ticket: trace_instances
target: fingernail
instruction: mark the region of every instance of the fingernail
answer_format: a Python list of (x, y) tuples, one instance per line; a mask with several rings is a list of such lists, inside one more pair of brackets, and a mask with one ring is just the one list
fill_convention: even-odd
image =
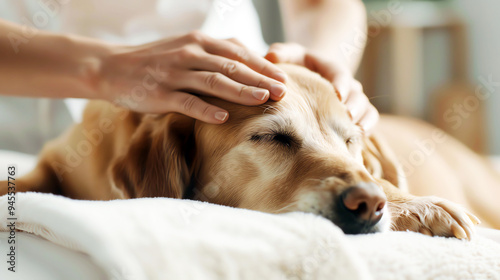
[(253, 89), (252, 91), (252, 95), (258, 100), (262, 101), (263, 100), (269, 95), (269, 91), (264, 89)]
[(221, 121), (225, 121), (227, 119), (228, 113), (221, 111), (217, 112), (216, 112), (214, 116), (216, 120)]
[(275, 79), (277, 79), (279, 81), (284, 83), (285, 81), (286, 83), (287, 78), (286, 74), (285, 74), (281, 72), (276, 72), (274, 75)]
[(272, 84), (271, 87), (271, 94), (276, 97), (282, 97), (286, 91), (286, 86), (282, 84)]

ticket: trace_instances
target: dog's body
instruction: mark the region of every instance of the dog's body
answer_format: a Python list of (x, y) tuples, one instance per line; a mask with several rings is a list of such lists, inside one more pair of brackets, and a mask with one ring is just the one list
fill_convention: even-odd
[(500, 176), (488, 160), (478, 155), (454, 139), (437, 128), (423, 122), (411, 119), (388, 116), (382, 117), (375, 131), (385, 136), (384, 140), (390, 145), (392, 151), (397, 155), (398, 161), (402, 165), (407, 180), (410, 193), (419, 196), (433, 195), (451, 200), (464, 206), (469, 209), (480, 218), (483, 226), (500, 229), (500, 205), (497, 201), (500, 197)]
[[(86, 109), (83, 122), (76, 125), (57, 139), (47, 144), (40, 155), (40, 160), (34, 171), (17, 181), (17, 191), (35, 191), (55, 193), (78, 199), (103, 200), (161, 196), (179, 198), (193, 198), (220, 204), (275, 213), (294, 211), (312, 212), (324, 216), (340, 226), (346, 232), (370, 232), (383, 230), (391, 225), (394, 230), (411, 230), (433, 235), (470, 237), (477, 219), (458, 205), (443, 199), (426, 196), (436, 195), (461, 204), (479, 216), (488, 226), (500, 228), (500, 218), (493, 214), (500, 212), (496, 199), (500, 197), (500, 178), (482, 159), (437, 129), (416, 121), (392, 117), (382, 117), (373, 137), (361, 137), (361, 131), (350, 121), (344, 107), (338, 100), (331, 85), (312, 72), (298, 66), (282, 65), (289, 75), (288, 93), (282, 101), (255, 107), (240, 106), (215, 99), (207, 98), (211, 103), (229, 109), (230, 119), (224, 125), (209, 125), (175, 113), (164, 115), (148, 115), (136, 113), (99, 101), (90, 102)], [(2, 182), (0, 194), (7, 194), (6, 183)], [(411, 195), (406, 190), (408, 184)]]

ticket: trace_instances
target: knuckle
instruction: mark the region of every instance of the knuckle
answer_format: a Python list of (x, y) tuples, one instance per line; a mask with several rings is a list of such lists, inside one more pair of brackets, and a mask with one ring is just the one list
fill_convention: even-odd
[(363, 104), (366, 107), (368, 107), (369, 104), (371, 104), (367, 96), (363, 93), (359, 91), (355, 91), (350, 94), (354, 94), (357, 102), (359, 102), (359, 104)]
[(268, 85), (267, 80), (266, 78), (261, 78), (258, 83), (256, 87), (259, 88), (268, 88), (267, 85)]
[(189, 113), (193, 112), (193, 110), (197, 100), (197, 97), (193, 95), (189, 95), (189, 96), (185, 98), (182, 102), (182, 107), (184, 112), (188, 112)]
[(355, 89), (356, 91), (363, 92), (363, 87), (361, 83), (357, 80), (353, 80), (353, 85), (352, 83), (353, 89)]
[(205, 105), (203, 111), (202, 109), (201, 115), (203, 118), (207, 118), (208, 119), (211, 115), (211, 107), (209, 105)]
[(267, 63), (265, 63), (260, 67), (260, 71), (258, 72), (262, 73), (271, 72), (273, 70), (274, 66), (273, 64), (269, 63), (265, 62)]
[(194, 58), (197, 56), (195, 50), (192, 48), (187, 46), (183, 46), (185, 47), (180, 48), (177, 55), (179, 60), (185, 60)]
[(162, 75), (162, 77), (157, 80), (161, 85), (163, 85), (168, 86), (172, 84), (172, 82), (177, 80), (178, 78), (178, 72), (173, 70), (174, 69), (171, 69), (164, 71), (164, 75)]
[(237, 60), (241, 62), (248, 61), (250, 56), (249, 52), (244, 48), (238, 48), (236, 52), (236, 54)]
[(208, 88), (212, 90), (216, 89), (220, 82), (222, 74), (218, 73), (211, 73), (207, 75), (205, 79), (205, 83), (208, 87)]
[(188, 33), (187, 36), (189, 40), (190, 41), (194, 43), (203, 43), (203, 42), (205, 38), (205, 34), (198, 30), (195, 30)]
[(285, 45), (282, 43), (274, 43), (270, 45), (270, 48), (277, 49), (279, 49), (283, 47)]
[(232, 42), (238, 45), (243, 45), (241, 41), (236, 38), (232, 37), (234, 38), (229, 38), (228, 41)]
[(240, 98), (242, 98), (245, 94), (247, 92), (251, 92), (252, 88), (253, 87), (247, 86), (242, 86), (240, 89), (238, 96)]
[(372, 105), (370, 107), (371, 114), (370, 117), (377, 121), (381, 118), (380, 117), (378, 110)]
[(223, 62), (221, 69), (221, 73), (225, 74), (227, 76), (233, 75), (237, 70), (237, 63), (233, 62), (225, 62), (224, 64)]
[(371, 104), (367, 96), (363, 94), (362, 95), (362, 103), (365, 108), (368, 109)]

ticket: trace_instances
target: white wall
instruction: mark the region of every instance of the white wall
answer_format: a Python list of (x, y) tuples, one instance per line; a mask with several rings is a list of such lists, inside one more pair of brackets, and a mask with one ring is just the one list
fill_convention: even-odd
[[(456, 0), (457, 7), (465, 16), (468, 21), (471, 52), (471, 78), (478, 82), (478, 77), (487, 77), (492, 74), (492, 80), (500, 83), (500, 1), (496, 0)], [(490, 136), (489, 141), (491, 153), (500, 154), (500, 87), (495, 87), (495, 90), (487, 102), (488, 110), (489, 130)]]

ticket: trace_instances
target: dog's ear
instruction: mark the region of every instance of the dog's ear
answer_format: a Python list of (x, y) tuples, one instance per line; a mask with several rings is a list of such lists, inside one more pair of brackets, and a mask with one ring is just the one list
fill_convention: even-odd
[(126, 190), (131, 197), (163, 197), (182, 198), (184, 190), (188, 186), (192, 171), (190, 167), (194, 153), (193, 133), (195, 120), (177, 113), (171, 113), (163, 116), (144, 115), (138, 127), (130, 140), (130, 144), (124, 152), (114, 163), (111, 170), (112, 176), (116, 187)]
[(362, 152), (364, 164), (367, 170), (377, 179), (383, 179), (391, 183), (399, 188), (406, 189), (407, 186), (405, 176), (402, 168), (398, 161), (396, 156), (383, 140), (378, 135), (373, 134), (364, 138), (363, 148)]

